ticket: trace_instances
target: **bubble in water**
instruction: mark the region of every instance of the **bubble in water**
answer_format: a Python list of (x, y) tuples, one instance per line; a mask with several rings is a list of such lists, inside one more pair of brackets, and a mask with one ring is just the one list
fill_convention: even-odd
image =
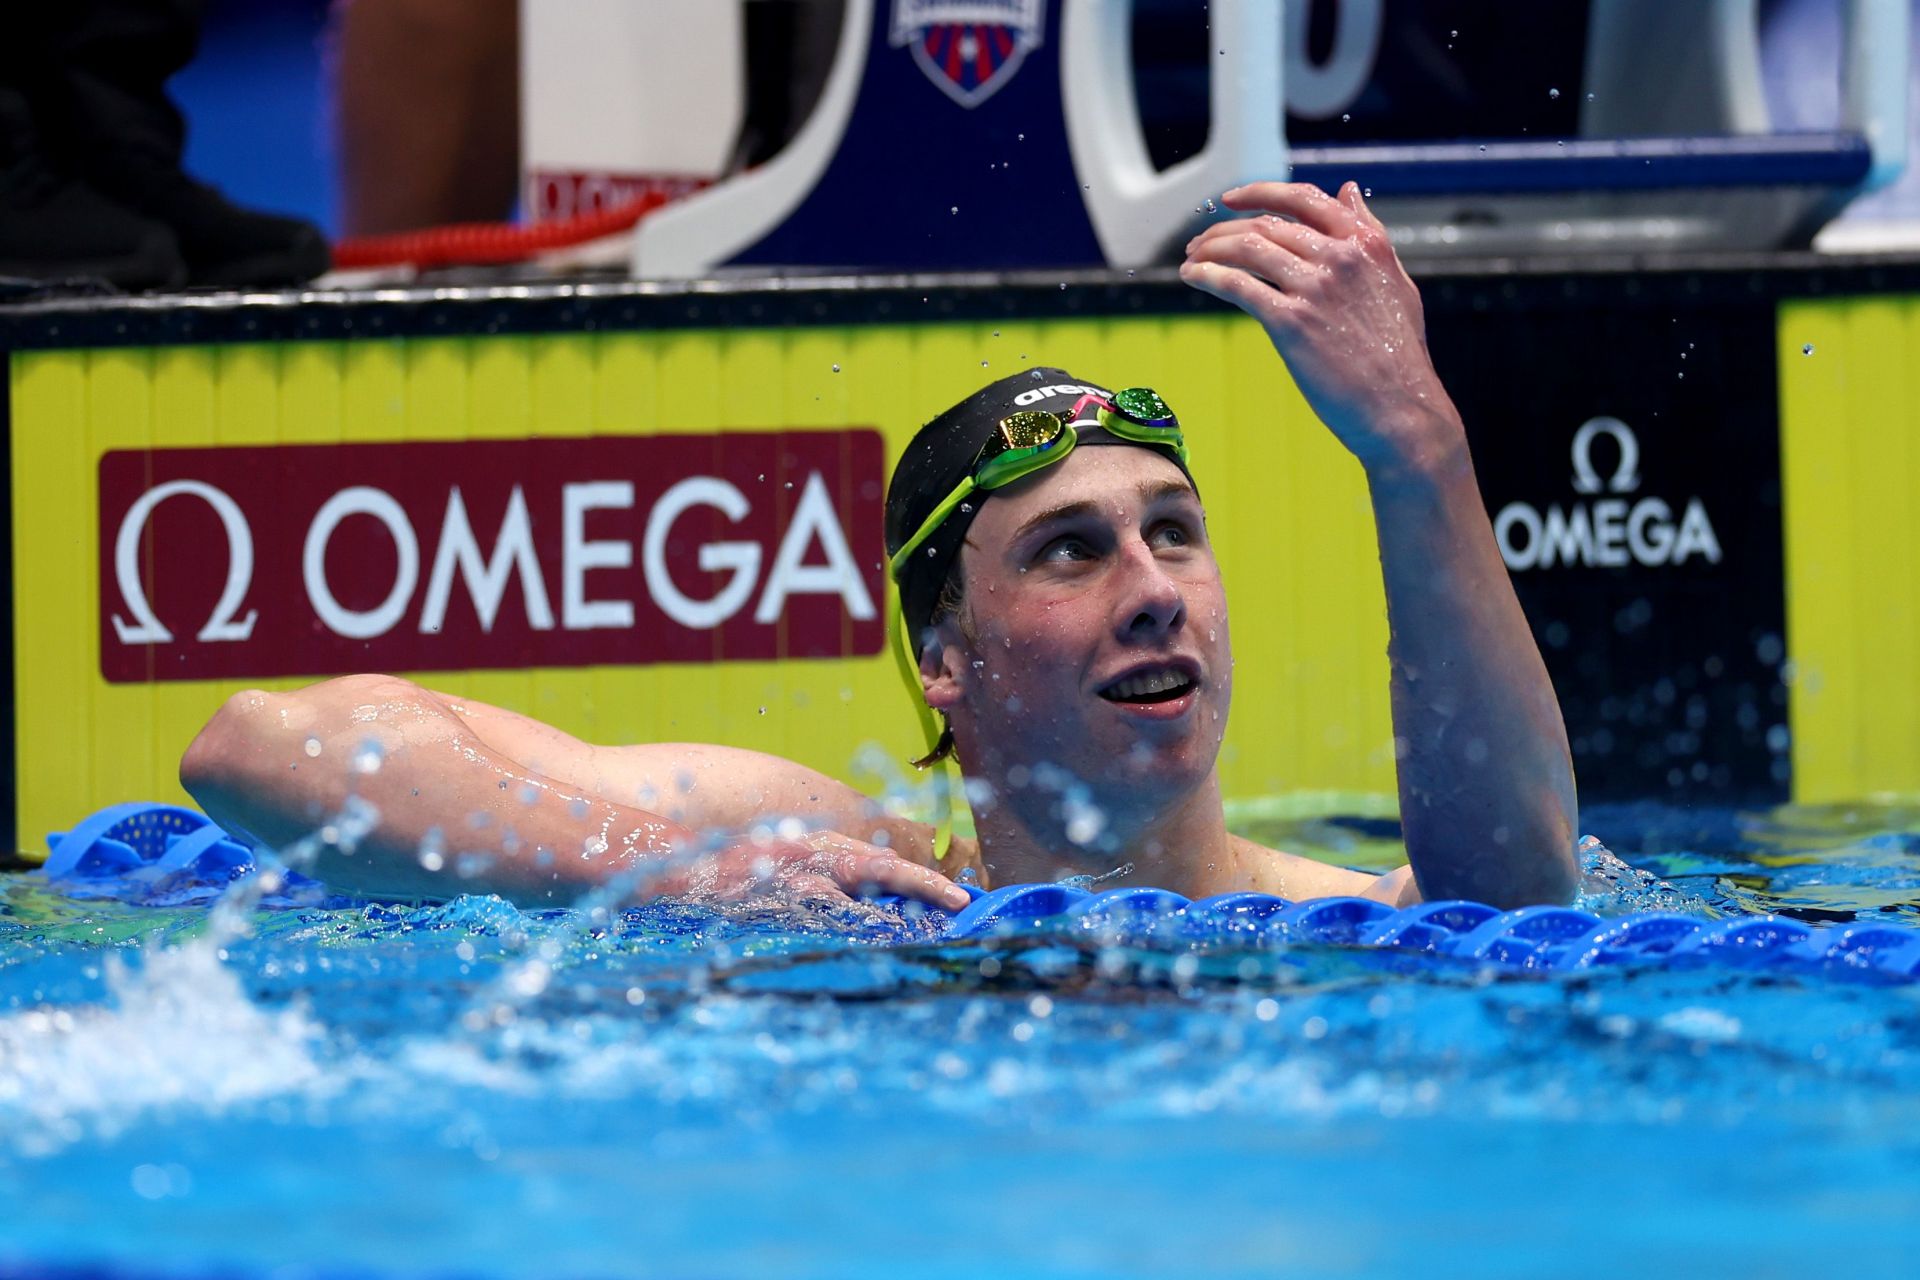
[(950, 215), (957, 215), (958, 211), (959, 211), (957, 206), (950, 206)]
[(1349, 123), (1351, 119), (1350, 113), (1343, 113), (1341, 117), (1342, 123)]
[(1590, 102), (1595, 101), (1596, 95), (1592, 92), (1588, 92), (1586, 95), (1586, 100)]
[(1064, 281), (1059, 283), (1059, 289), (1064, 292), (1067, 288), (1067, 285)]
[(318, 738), (310, 736), (305, 741), (304, 746), (305, 754), (312, 759), (321, 755), (322, 745)]
[(1015, 140), (1023, 142), (1025, 138), (1025, 133), (1018, 133)]
[(1549, 98), (1557, 100), (1560, 96), (1560, 91), (1556, 88), (1549, 88)]
[(1813, 343), (1804, 343), (1801, 349), (1803, 356), (1811, 356), (1815, 350)]
[(1207, 198), (1204, 202), (1204, 209), (1206, 213), (1211, 214), (1218, 212), (1218, 206), (1212, 198)]

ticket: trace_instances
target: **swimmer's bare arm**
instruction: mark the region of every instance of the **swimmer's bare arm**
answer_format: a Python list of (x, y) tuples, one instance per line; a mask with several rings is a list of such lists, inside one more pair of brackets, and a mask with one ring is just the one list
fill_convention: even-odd
[(1315, 412), (1363, 464), (1372, 494), (1391, 627), (1392, 695), (1402, 821), (1418, 893), (1426, 898), (1473, 898), (1505, 906), (1569, 900), (1578, 884), (1575, 789), (1566, 737), (1557, 701), (1497, 548), (1476, 483), (1462, 423), (1428, 358), (1419, 295), (1354, 183), (1336, 199), (1306, 184), (1258, 183), (1226, 193), (1227, 206), (1256, 216), (1210, 226), (1190, 244), (1182, 278), (1260, 319)]
[(810, 827), (843, 833), (925, 865), (932, 861), (931, 828), (892, 814), (853, 787), (789, 760), (761, 752), (703, 743), (662, 743), (595, 747), (538, 720), (469, 698), (422, 690), (464, 721), (484, 742), (543, 774), (587, 794), (653, 811), (698, 831), (748, 832), (757, 825), (794, 817)]
[(726, 898), (764, 889), (796, 896), (835, 896), (868, 886), (953, 906), (960, 892), (944, 878), (857, 838), (832, 832), (727, 843), (707, 854), (702, 832), (745, 827), (735, 812), (753, 790), (737, 776), (671, 815), (638, 803), (641, 788), (619, 758), (533, 721), (475, 703), (464, 717), (448, 700), (400, 679), (360, 675), (285, 694), (246, 691), (229, 699), (190, 746), (180, 766), (183, 784), (214, 819), (271, 847), (289, 847), (359, 798), (379, 815), (353, 851), (325, 847), (315, 871), (340, 888), (387, 896), (443, 896), (463, 892), (497, 892), (525, 901), (568, 900), (637, 862), (645, 867), (635, 887), (640, 897), (674, 892)]

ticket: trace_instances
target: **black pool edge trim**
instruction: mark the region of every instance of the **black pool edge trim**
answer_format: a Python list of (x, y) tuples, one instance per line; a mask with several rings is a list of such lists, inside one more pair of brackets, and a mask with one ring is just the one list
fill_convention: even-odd
[(17, 817), (17, 703), (15, 683), (14, 599), (15, 595), (11, 466), (11, 363), (5, 351), (0, 350), (0, 575), (4, 575), (4, 590), (0, 590), (0, 871), (28, 867), (21, 855)]
[[(730, 276), (690, 281), (605, 280), (514, 282), (494, 278), (399, 287), (250, 293), (214, 292), (50, 299), (0, 305), (0, 351), (638, 330), (797, 327), (1173, 315), (1223, 311), (1226, 305), (1181, 284), (1172, 266), (1125, 272), (1103, 268), (1011, 273)], [(1844, 256), (1793, 252), (1416, 260), (1410, 265), (1431, 310), (1529, 308), (1559, 305), (1656, 305), (1920, 290), (1920, 254)]]

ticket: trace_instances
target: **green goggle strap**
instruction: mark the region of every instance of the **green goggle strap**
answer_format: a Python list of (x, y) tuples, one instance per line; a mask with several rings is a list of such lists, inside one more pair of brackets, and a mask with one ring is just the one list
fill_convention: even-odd
[[(897, 588), (889, 618), (890, 640), (898, 671), (917, 714), (929, 754), (936, 749), (941, 735), (941, 728), (933, 711), (926, 703), (919, 678), (919, 672)], [(950, 850), (953, 830), (953, 796), (956, 783), (949, 759), (935, 763), (933, 768), (941, 772), (935, 783), (934, 854), (936, 861), (944, 860)]]
[[(897, 583), (902, 569), (909, 557), (925, 543), (959, 504), (974, 492), (978, 486), (970, 475), (960, 483), (929, 515), (920, 527), (889, 560), (890, 575)], [(917, 694), (917, 680), (914, 685)]]

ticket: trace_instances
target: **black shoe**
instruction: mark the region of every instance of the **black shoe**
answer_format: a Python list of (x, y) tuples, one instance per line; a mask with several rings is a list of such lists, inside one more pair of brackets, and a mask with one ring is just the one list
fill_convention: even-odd
[(195, 181), (167, 162), (122, 152), (89, 164), (85, 175), (88, 182), (118, 202), (171, 229), (178, 242), (190, 284), (235, 287), (277, 287), (305, 283), (324, 273), (332, 264), (327, 242), (317, 227), (300, 220), (241, 209), (212, 187)]
[(188, 275), (177, 240), (168, 228), (133, 212), (75, 180), (56, 176), (29, 154), (0, 171), (0, 275), (41, 281), (102, 280), (128, 291), (179, 287)]

